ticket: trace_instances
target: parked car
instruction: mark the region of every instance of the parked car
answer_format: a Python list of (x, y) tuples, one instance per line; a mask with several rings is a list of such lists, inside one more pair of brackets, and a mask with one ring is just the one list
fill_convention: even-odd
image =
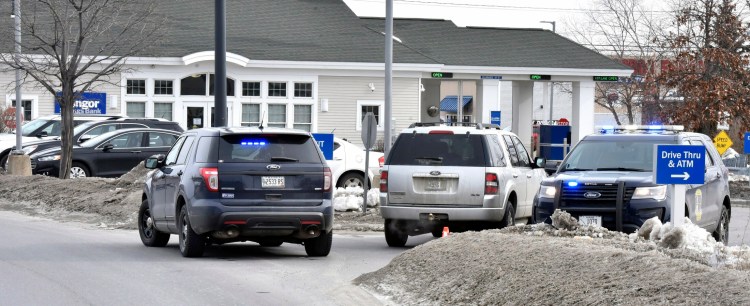
[[(131, 128), (111, 131), (94, 137), (79, 145), (73, 147), (71, 172), (70, 177), (75, 178), (95, 176), (102, 177), (118, 177), (127, 172), (151, 155), (166, 153), (182, 133), (170, 130), (143, 128)], [(59, 176), (59, 166), (61, 155), (61, 147), (55, 147), (43, 150), (31, 155), (31, 166), (33, 174), (41, 174), (55, 176)]]
[[(347, 187), (357, 187), (364, 188), (365, 158), (365, 149), (340, 138), (334, 137), (334, 143), (333, 160), (327, 161), (331, 168), (336, 187), (346, 188)], [(384, 161), (384, 154), (381, 152), (370, 151), (369, 160), (368, 175), (370, 182), (370, 188), (374, 187), (372, 182), (379, 176), (379, 170), (382, 166)]]
[(688, 185), (685, 197), (685, 212), (692, 222), (712, 233), (717, 241), (727, 242), (731, 205), (728, 181), (728, 172), (710, 138), (704, 134), (684, 132), (682, 126), (627, 126), (602, 128), (598, 133), (584, 137), (563, 160), (556, 173), (544, 180), (534, 203), (534, 217), (537, 222), (550, 222), (550, 216), (556, 209), (560, 209), (587, 223), (602, 226), (612, 230), (635, 232), (647, 219), (658, 217), (662, 222), (673, 221), (670, 201), (667, 194), (667, 186), (654, 183), (653, 163), (654, 159), (654, 144), (697, 145), (706, 147), (705, 184)]
[[(184, 131), (177, 122), (159, 118), (119, 118), (117, 119), (85, 122), (75, 126), (73, 133), (73, 142), (77, 144), (83, 143), (87, 140), (104, 133), (120, 129), (133, 128), (155, 128), (175, 131), (180, 133)], [(43, 150), (61, 146), (62, 142), (59, 137), (51, 137), (41, 140), (25, 142), (22, 147), (25, 154), (30, 155)]]
[(142, 201), (138, 216), (139, 232), (143, 244), (150, 247), (164, 247), (172, 234), (178, 235), (181, 254), (186, 257), (201, 257), (207, 244), (219, 244), (241, 241), (254, 241), (262, 246), (275, 247), (285, 242), (303, 244), (308, 256), (327, 256), (331, 250), (333, 221), (332, 192), (332, 174), (316, 142), (308, 132), (282, 128), (241, 127), (237, 128), (205, 128), (189, 130), (182, 135), (167, 154), (149, 157), (145, 166), (154, 170), (144, 183)]
[[(34, 141), (55, 137), (59, 137), (62, 128), (61, 115), (52, 115), (50, 116), (42, 116), (23, 125), (21, 129), (22, 137), (22, 146)], [(13, 133), (0, 134), (0, 167), (5, 167), (9, 155), (11, 151), (16, 145), (16, 135)], [(74, 117), (74, 127), (86, 122), (112, 120), (122, 118), (122, 116), (90, 115), (80, 115)]]
[(515, 134), (501, 130), (498, 126), (473, 123), (417, 123), (402, 131), (395, 142), (381, 171), (380, 186), (380, 210), (385, 223), (385, 238), (389, 246), (404, 246), (408, 237), (430, 232), (436, 237), (441, 236), (443, 226), (450, 226), (456, 229), (479, 227), (500, 227), (513, 225), (518, 221), (527, 221), (531, 216), (531, 205), (540, 183), (547, 174), (539, 166), (544, 164), (544, 158), (537, 158), (533, 164), (525, 147)]

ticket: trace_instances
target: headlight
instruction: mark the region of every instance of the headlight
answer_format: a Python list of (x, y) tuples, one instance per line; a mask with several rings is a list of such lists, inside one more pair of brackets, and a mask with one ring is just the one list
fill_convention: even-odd
[(645, 199), (664, 200), (666, 197), (666, 192), (667, 188), (666, 184), (661, 186), (651, 187), (637, 187), (634, 192), (632, 199)]
[(541, 187), (540, 185), (540, 190), (539, 194), (541, 198), (554, 198), (556, 195), (556, 190), (555, 186), (546, 186), (542, 185)]
[(22, 150), (26, 155), (28, 155), (35, 150), (39, 146), (37, 145), (33, 145), (31, 146), (23, 147)]
[(55, 161), (60, 160), (60, 155), (53, 155), (49, 156), (44, 156), (39, 158), (38, 160), (41, 161)]

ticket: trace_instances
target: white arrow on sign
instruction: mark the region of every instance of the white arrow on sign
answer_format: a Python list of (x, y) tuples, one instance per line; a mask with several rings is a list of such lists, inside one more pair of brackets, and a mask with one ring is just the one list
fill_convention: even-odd
[(671, 177), (674, 178), (683, 178), (683, 180), (688, 180), (690, 176), (687, 172), (684, 172), (684, 174), (671, 174)]

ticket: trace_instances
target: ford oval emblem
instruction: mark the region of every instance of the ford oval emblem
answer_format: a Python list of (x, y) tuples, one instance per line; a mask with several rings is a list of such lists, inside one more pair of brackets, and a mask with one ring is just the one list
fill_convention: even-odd
[(442, 173), (439, 171), (432, 171), (431, 170), (430, 175), (437, 176), (438, 176)]
[(601, 197), (601, 193), (597, 192), (590, 191), (585, 193), (584, 192), (583, 196), (588, 199), (595, 199)]
[(282, 167), (280, 165), (276, 164), (270, 164), (266, 166), (267, 169), (272, 171), (277, 170), (278, 170)]

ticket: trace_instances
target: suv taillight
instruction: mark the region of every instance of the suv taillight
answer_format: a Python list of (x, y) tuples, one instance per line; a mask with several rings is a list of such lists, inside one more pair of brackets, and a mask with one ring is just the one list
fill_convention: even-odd
[(387, 187), (388, 181), (388, 171), (381, 171), (380, 178), (380, 192), (387, 192), (388, 190), (388, 185)]
[(384, 156), (380, 156), (382, 157), (379, 157), (378, 161), (379, 163), (379, 167), (381, 167), (382, 168), (384, 164), (384, 160), (385, 160)]
[(486, 173), (485, 178), (485, 194), (495, 194), (499, 191), (498, 190), (499, 183), (497, 174), (491, 173)]
[(200, 173), (203, 178), (208, 190), (212, 192), (217, 192), (219, 183), (218, 182), (218, 169), (216, 168), (200, 168)]
[(325, 167), (324, 170), (324, 191), (329, 191), (331, 190), (332, 182), (332, 175), (331, 171), (329, 167)]

